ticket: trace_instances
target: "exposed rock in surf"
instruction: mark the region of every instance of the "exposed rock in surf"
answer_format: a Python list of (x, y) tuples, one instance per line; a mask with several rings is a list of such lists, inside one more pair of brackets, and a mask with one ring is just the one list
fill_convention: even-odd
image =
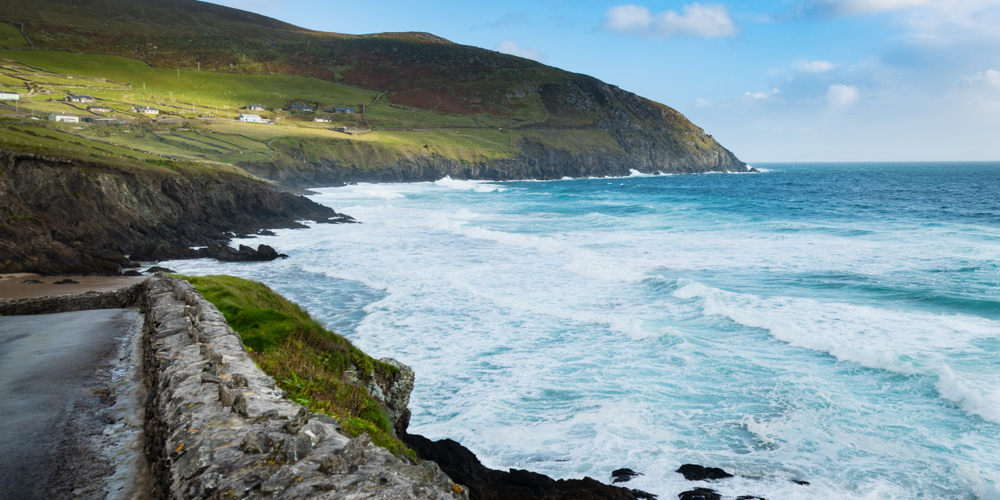
[(712, 489), (702, 488), (694, 488), (696, 489), (683, 492), (678, 495), (679, 500), (720, 500), (722, 499), (721, 495)]
[(684, 476), (687, 481), (696, 481), (715, 480), (734, 476), (720, 468), (709, 467), (693, 464), (685, 464), (680, 467), (676, 471)]
[(613, 479), (612, 483), (628, 482), (635, 477), (644, 475), (640, 473), (627, 468), (622, 468), (612, 472), (611, 474), (614, 479)]

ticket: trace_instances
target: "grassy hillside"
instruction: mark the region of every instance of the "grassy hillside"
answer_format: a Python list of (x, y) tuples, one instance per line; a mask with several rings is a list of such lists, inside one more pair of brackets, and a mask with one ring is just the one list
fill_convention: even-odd
[[(362, 36), (315, 32), (251, 13), (191, 0), (79, 0), (74, 2), (10, 0), (0, 5), (0, 90), (20, 92), (20, 104), (0, 103), (0, 114), (22, 120), (62, 111), (96, 118), (84, 105), (63, 102), (70, 93), (92, 96), (126, 122), (126, 126), (51, 125), (64, 133), (166, 159), (236, 165), (257, 173), (295, 171), (308, 178), (308, 172), (370, 172), (415, 168), (469, 175), (500, 164), (494, 178), (528, 176), (557, 177), (579, 171), (595, 161), (614, 164), (610, 172), (734, 170), (744, 164), (675, 110), (588, 77), (497, 52), (455, 44), (426, 33), (387, 33)], [(236, 118), (248, 103), (267, 107), (259, 114), (274, 125), (237, 123)], [(130, 111), (137, 106), (152, 106), (161, 111), (156, 118)], [(560, 172), (545, 173), (537, 163), (565, 162)], [(288, 111), (292, 104), (312, 105), (313, 112)], [(332, 108), (353, 108), (357, 113), (334, 113)], [(8, 135), (0, 124), (0, 141)]]

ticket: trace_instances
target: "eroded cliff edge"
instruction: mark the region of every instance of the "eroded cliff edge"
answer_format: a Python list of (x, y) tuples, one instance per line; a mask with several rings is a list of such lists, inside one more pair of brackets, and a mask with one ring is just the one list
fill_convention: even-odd
[(276, 191), (264, 182), (236, 174), (205, 169), (197, 170), (151, 164), (146, 168), (125, 168), (46, 156), (0, 151), (0, 272), (34, 272), (44, 274), (87, 274), (118, 275), (133, 259), (153, 260), (196, 256), (190, 247), (227, 243), (231, 236), (257, 233), (260, 229), (305, 227), (298, 220), (330, 221), (338, 217), (337, 213), (302, 196)]

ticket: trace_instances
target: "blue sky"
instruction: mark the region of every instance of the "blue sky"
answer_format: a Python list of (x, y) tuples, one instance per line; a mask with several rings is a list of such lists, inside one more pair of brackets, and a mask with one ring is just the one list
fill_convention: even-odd
[(569, 71), (584, 73), (678, 109), (745, 161), (905, 161), (1000, 160), (1000, 0), (795, 0), (649, 1), (633, 3), (606, 1), (521, 0), (466, 2), (451, 0), (345, 2), (308, 0), (215, 0), (220, 4), (252, 11), (315, 30), (357, 34), (391, 31), (426, 31), (459, 43), (528, 57)]

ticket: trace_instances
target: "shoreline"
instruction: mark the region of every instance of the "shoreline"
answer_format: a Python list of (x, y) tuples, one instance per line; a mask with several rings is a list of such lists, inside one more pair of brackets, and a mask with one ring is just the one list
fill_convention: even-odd
[[(90, 292), (108, 292), (128, 287), (143, 281), (149, 276), (44, 276), (34, 273), (6, 273), (0, 275), (0, 303), (10, 302), (25, 299), (51, 297), (63, 295), (78, 295)], [(78, 283), (60, 284), (54, 283), (65, 279), (69, 279)], [(43, 282), (41, 283), (24, 283), (31, 280)]]

